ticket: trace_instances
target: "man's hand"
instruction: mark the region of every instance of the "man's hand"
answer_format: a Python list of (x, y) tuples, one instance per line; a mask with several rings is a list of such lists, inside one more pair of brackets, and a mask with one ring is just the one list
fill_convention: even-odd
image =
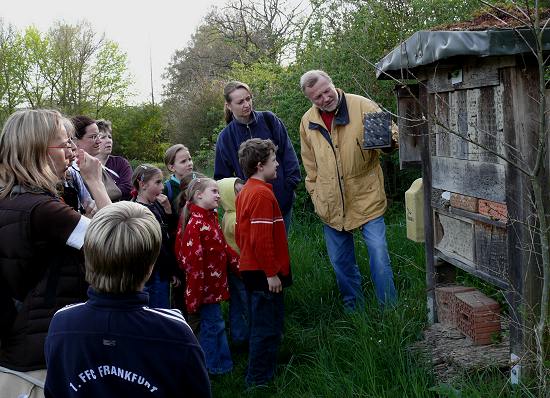
[(278, 276), (276, 275), (272, 277), (267, 277), (268, 284), (269, 288), (269, 291), (273, 293), (278, 293), (282, 292), (282, 284)]

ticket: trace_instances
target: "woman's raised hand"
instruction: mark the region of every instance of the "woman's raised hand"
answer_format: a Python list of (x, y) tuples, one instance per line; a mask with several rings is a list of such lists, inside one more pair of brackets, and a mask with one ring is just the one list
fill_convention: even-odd
[(78, 148), (77, 153), (77, 163), (80, 169), (80, 173), (83, 178), (87, 183), (96, 182), (102, 181), (102, 169), (101, 162), (97, 158), (93, 157), (83, 150)]

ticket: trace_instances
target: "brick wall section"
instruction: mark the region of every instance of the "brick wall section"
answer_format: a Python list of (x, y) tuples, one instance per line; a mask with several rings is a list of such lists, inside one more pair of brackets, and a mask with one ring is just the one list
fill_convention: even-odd
[(490, 344), (494, 335), (498, 335), (501, 329), (500, 318), (500, 307), (497, 302), (478, 291), (472, 291), (468, 292), (458, 293), (455, 296), (457, 300), (456, 306), (457, 316), (457, 326), (460, 331), (471, 338), (475, 344)]
[(437, 287), (435, 290), (435, 295), (437, 307), (438, 322), (456, 326), (457, 320), (456, 304), (457, 300), (455, 296), (456, 293), (471, 291), (476, 290), (473, 288), (464, 286), (455, 285), (451, 286)]
[(506, 204), (480, 199), (478, 204), (479, 208), (479, 213), (488, 217), (506, 222), (508, 217), (507, 208)]
[(450, 205), (453, 207), (476, 213), (478, 212), (478, 199), (474, 197), (462, 195), (457, 193), (451, 193), (450, 201)]

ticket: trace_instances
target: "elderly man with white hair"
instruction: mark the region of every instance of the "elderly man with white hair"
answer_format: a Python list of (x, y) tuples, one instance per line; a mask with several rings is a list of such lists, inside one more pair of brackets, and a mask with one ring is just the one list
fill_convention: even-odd
[(363, 122), (364, 114), (380, 112), (379, 106), (371, 100), (358, 95), (345, 93), (335, 87), (329, 75), (322, 70), (311, 70), (302, 75), (300, 83), (303, 92), (313, 105), (302, 117), (300, 126), (301, 154), (306, 174), (305, 184), (318, 215), (324, 223), (324, 233), (328, 254), (336, 275), (337, 282), (347, 311), (361, 310), (364, 306), (364, 295), (361, 288), (361, 276), (355, 256), (353, 234), (358, 228), (368, 248), (371, 274), (375, 287), (376, 297), (381, 305), (395, 305), (397, 297), (387, 245), (383, 215), (387, 207), (383, 175), (379, 160), (379, 150), (363, 149), (364, 129)]

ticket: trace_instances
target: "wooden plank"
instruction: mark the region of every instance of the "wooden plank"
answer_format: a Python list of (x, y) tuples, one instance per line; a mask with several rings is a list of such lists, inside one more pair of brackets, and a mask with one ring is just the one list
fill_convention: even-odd
[(450, 76), (453, 70), (458, 69), (460, 65), (455, 66), (457, 67), (439, 67), (430, 74), (428, 80), (427, 84), (428, 88), (428, 93), (441, 93), (456, 90), (453, 86), (450, 81)]
[(475, 238), (475, 258), (476, 268), (481, 271), (501, 280), (507, 283), (509, 280), (509, 266), (507, 252), (507, 248), (508, 242), (506, 230), (503, 228), (499, 228), (479, 222), (474, 222)]
[[(524, 263), (523, 256), (518, 249), (522, 245), (521, 241), (525, 229), (521, 223), (511, 221), (507, 229), (508, 243), (508, 262), (515, 265), (510, 268), (510, 280), (511, 288), (506, 297), (510, 305), (510, 353), (521, 358), (525, 352), (523, 328), (522, 292), (522, 278)], [(517, 143), (515, 114), (514, 110), (515, 104), (515, 97), (516, 73), (515, 69), (504, 69), (503, 74), (503, 133), (507, 144), (504, 155), (513, 160), (517, 159), (516, 148)], [(506, 200), (509, 204), (508, 209), (509, 215), (515, 219), (520, 219), (523, 208), (521, 199), (522, 193), (522, 184), (527, 181), (522, 174), (515, 168), (508, 165), (506, 175), (506, 183), (509, 187)]]
[[(495, 112), (496, 144), (496, 150), (498, 154), (503, 155), (505, 154), (505, 150), (504, 131), (503, 133), (504, 126), (503, 99), (504, 85), (500, 84), (499, 86), (495, 86), (493, 91), (494, 95)], [(507, 164), (501, 157), (497, 158), (497, 162), (501, 164)]]
[(431, 160), (432, 166), (432, 183), (435, 188), (497, 202), (505, 202), (505, 166), (494, 163), (481, 162), (432, 156)]
[(465, 65), (463, 69), (463, 75), (464, 81), (459, 88), (466, 89), (485, 87), (499, 85), (500, 81), (499, 73), (498, 69), (499, 65), (495, 63), (491, 62), (486, 63), (480, 62), (477, 59), (473, 62)]
[[(432, 94), (427, 96), (428, 122), (428, 141), (426, 144), (429, 151), (427, 155), (427, 160), (431, 156), (435, 156), (437, 148), (437, 126), (435, 122), (434, 123), (436, 112), (436, 94)], [(424, 162), (424, 156), (423, 159)]]
[(473, 160), (479, 160), (479, 156), (480, 148), (471, 142), (477, 142), (479, 130), (478, 119), (478, 106), (480, 95), (480, 90), (478, 89), (467, 90), (466, 104), (467, 114), (467, 134), (471, 141), (468, 145), (468, 159)]
[[(476, 88), (499, 85), (500, 83), (498, 65), (493, 63), (480, 63), (475, 61), (471, 63), (458, 64), (455, 68), (441, 69), (437, 70), (428, 81), (428, 89), (430, 93), (441, 93), (464, 89), (469, 89)], [(453, 85), (452, 76), (453, 73), (461, 70), (462, 76), (462, 81)]]
[(449, 214), (464, 217), (472, 220), (479, 221), (485, 224), (490, 225), (501, 228), (506, 228), (506, 223), (498, 220), (492, 219), (486, 216), (476, 213), (469, 212), (463, 209), (449, 208), (448, 210)]
[(398, 107), (399, 147), (399, 157), (401, 170), (407, 165), (421, 164), (421, 149), (422, 141), (421, 132), (424, 126), (427, 122), (422, 120), (422, 110), (418, 96), (418, 84), (413, 85), (401, 86), (396, 90), (398, 101)]
[(464, 90), (461, 90), (451, 93), (450, 124), (458, 134), (453, 136), (451, 143), (451, 153), (452, 157), (462, 159), (468, 159), (468, 142), (460, 137), (467, 137), (468, 130), (467, 121), (466, 94), (468, 93)]
[(479, 108), (478, 107), (479, 119), (479, 130), (478, 135), (479, 143), (489, 150), (480, 149), (480, 155), (479, 160), (489, 162), (497, 162), (497, 156), (495, 155), (497, 148), (496, 139), (497, 139), (496, 116), (493, 87), (484, 87), (480, 89)]
[(450, 156), (451, 152), (450, 147), (450, 137), (451, 135), (448, 130), (449, 124), (449, 97), (448, 93), (440, 93), (435, 95), (435, 115), (437, 127), (436, 128), (436, 156)]
[[(537, 308), (540, 298), (541, 281), (540, 268), (540, 248), (531, 226), (535, 218), (532, 203), (532, 190), (528, 178), (512, 166), (508, 166), (506, 173), (507, 194), (506, 199), (509, 221), (507, 230), (508, 240), (508, 261), (510, 265), (510, 279), (512, 288), (507, 298), (511, 304), (510, 313), (510, 333), (511, 353), (520, 358), (519, 365), (521, 374), (526, 374), (531, 366), (536, 345), (532, 331), (535, 317), (532, 311)], [(536, 103), (538, 74), (536, 66), (527, 64), (519, 68), (503, 70), (504, 93), (503, 98), (504, 132), (505, 141), (508, 145), (504, 148), (508, 156), (520, 160), (532, 168), (535, 156), (538, 108)], [(542, 178), (548, 179), (548, 170)]]
[[(426, 271), (426, 285), (427, 299), (428, 321), (432, 323), (437, 322), (437, 311), (435, 299), (436, 273), (435, 268), (434, 245), (433, 215), (431, 204), (432, 187), (431, 174), (431, 164), (430, 159), (432, 148), (432, 141), (435, 136), (431, 133), (432, 123), (430, 122), (422, 127), (422, 144), (421, 148), (422, 168), (424, 203), (424, 221), (425, 243)], [(435, 108), (433, 95), (428, 95), (425, 82), (422, 82), (419, 87), (419, 96), (422, 109), (428, 109), (428, 115), (432, 114), (431, 110)], [(432, 118), (428, 116), (428, 121)]]
[(501, 280), (494, 277), (479, 270), (472, 268), (472, 266), (461, 261), (459, 259), (448, 256), (446, 254), (436, 250), (436, 258), (451, 264), (460, 269), (489, 283), (493, 285), (503, 289), (507, 292), (511, 291), (510, 290), (510, 285)]
[(475, 269), (474, 261), (475, 257), (474, 246), (474, 227), (472, 221), (464, 218), (452, 217), (436, 212), (434, 216), (434, 224), (435, 248), (451, 257), (456, 257), (463, 262), (469, 264)]
[[(498, 69), (516, 66), (516, 58), (513, 54), (509, 56), (489, 57), (480, 58), (478, 57), (468, 57), (460, 56), (450, 59), (442, 60), (434, 64), (415, 69), (415, 75), (418, 81), (433, 79), (436, 73), (443, 70), (448, 74), (452, 71), (460, 67), (469, 63), (474, 63), (478, 65), (486, 65), (490, 64), (492, 68), (498, 70)], [(456, 89), (453, 85), (453, 90)]]

